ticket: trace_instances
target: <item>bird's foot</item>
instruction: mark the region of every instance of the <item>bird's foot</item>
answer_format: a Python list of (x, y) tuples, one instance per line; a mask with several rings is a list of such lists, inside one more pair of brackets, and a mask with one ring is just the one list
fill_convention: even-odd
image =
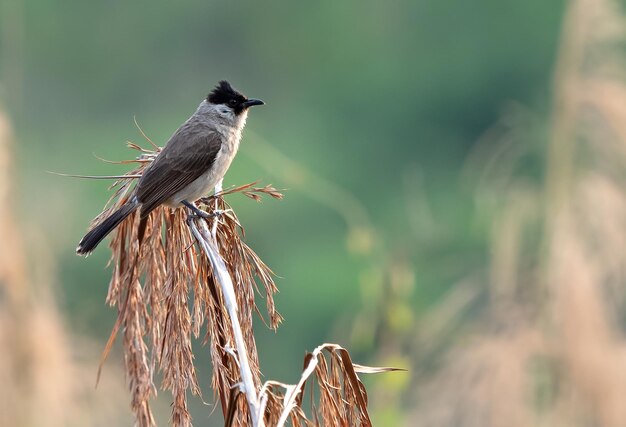
[(209, 219), (213, 217), (213, 215), (201, 210), (196, 206), (192, 203), (187, 201), (188, 200), (183, 200), (181, 203), (185, 206), (190, 210), (189, 216), (192, 218), (198, 218)]
[(192, 203), (185, 200), (184, 199), (181, 203), (188, 208), (192, 212), (188, 214), (192, 218), (196, 218), (209, 219), (213, 218), (218, 217), (227, 212), (232, 211), (232, 209), (227, 209), (223, 210), (219, 209), (215, 209), (213, 212), (209, 213), (200, 209)]

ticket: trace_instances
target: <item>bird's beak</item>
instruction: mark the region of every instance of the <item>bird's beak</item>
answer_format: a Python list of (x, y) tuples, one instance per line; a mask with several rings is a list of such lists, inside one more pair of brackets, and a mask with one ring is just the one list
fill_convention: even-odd
[(256, 99), (249, 99), (241, 104), (245, 107), (243, 108), (248, 108), (252, 106), (260, 105), (264, 105), (265, 104), (262, 100)]

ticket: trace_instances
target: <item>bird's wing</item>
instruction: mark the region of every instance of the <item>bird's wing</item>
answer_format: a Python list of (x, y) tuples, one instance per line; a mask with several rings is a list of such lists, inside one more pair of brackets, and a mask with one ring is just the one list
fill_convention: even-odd
[(208, 133), (196, 134), (190, 134), (186, 132), (176, 132), (166, 146), (144, 173), (137, 186), (136, 196), (141, 204), (141, 216), (145, 217), (153, 210), (198, 178), (212, 166), (221, 146), (221, 139), (218, 133), (214, 131)]

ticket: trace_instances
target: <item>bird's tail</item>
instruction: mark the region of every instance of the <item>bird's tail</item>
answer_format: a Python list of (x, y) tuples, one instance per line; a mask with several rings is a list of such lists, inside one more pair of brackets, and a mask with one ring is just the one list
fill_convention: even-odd
[(89, 255), (105, 237), (123, 221), (127, 217), (138, 208), (139, 205), (137, 201), (133, 198), (122, 206), (116, 211), (91, 230), (83, 237), (76, 249), (76, 253), (79, 255)]

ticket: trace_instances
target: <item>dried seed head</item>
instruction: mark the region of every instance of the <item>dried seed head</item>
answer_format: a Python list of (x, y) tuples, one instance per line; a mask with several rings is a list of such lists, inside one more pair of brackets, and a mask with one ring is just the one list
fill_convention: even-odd
[[(155, 370), (162, 373), (162, 387), (171, 391), (173, 396), (172, 419), (173, 426), (190, 426), (192, 421), (187, 408), (187, 390), (198, 396), (201, 392), (196, 377), (191, 340), (205, 328), (205, 342), (209, 343), (213, 366), (213, 387), (225, 413), (233, 384), (239, 382), (239, 369), (227, 350), (234, 341), (220, 290), (215, 281), (210, 264), (205, 255), (197, 249), (186, 223), (187, 214), (184, 210), (159, 207), (150, 214), (141, 246), (137, 238), (138, 214), (134, 213), (114, 231), (111, 242), (113, 271), (107, 297), (107, 303), (118, 307), (119, 315), (103, 355), (104, 360), (118, 332), (122, 328), (126, 368), (132, 399), (132, 408), (139, 426), (154, 426), (155, 422), (148, 403), (156, 394), (154, 379)], [(242, 239), (243, 230), (236, 215), (224, 200), (222, 195), (240, 192), (257, 200), (264, 194), (280, 199), (283, 195), (271, 186), (259, 187), (249, 184), (230, 189), (200, 202), (199, 207), (211, 215), (216, 208), (226, 212), (208, 221), (218, 221), (216, 236), (219, 248), (233, 279), (241, 317), (240, 322), (249, 351), (250, 362), (256, 384), (260, 383), (258, 361), (252, 326), (252, 313), (259, 310), (255, 302), (255, 291), (259, 291), (257, 279), (264, 288), (270, 327), (276, 328), (282, 319), (275, 308), (273, 296), (277, 291), (272, 272)], [(130, 142), (129, 147), (140, 151), (137, 168), (118, 178), (112, 186), (114, 193), (104, 210), (93, 222), (99, 222), (127, 200), (132, 191), (134, 179), (142, 173), (158, 152), (144, 149)], [(239, 398), (232, 425), (243, 425), (247, 420), (247, 406)]]

